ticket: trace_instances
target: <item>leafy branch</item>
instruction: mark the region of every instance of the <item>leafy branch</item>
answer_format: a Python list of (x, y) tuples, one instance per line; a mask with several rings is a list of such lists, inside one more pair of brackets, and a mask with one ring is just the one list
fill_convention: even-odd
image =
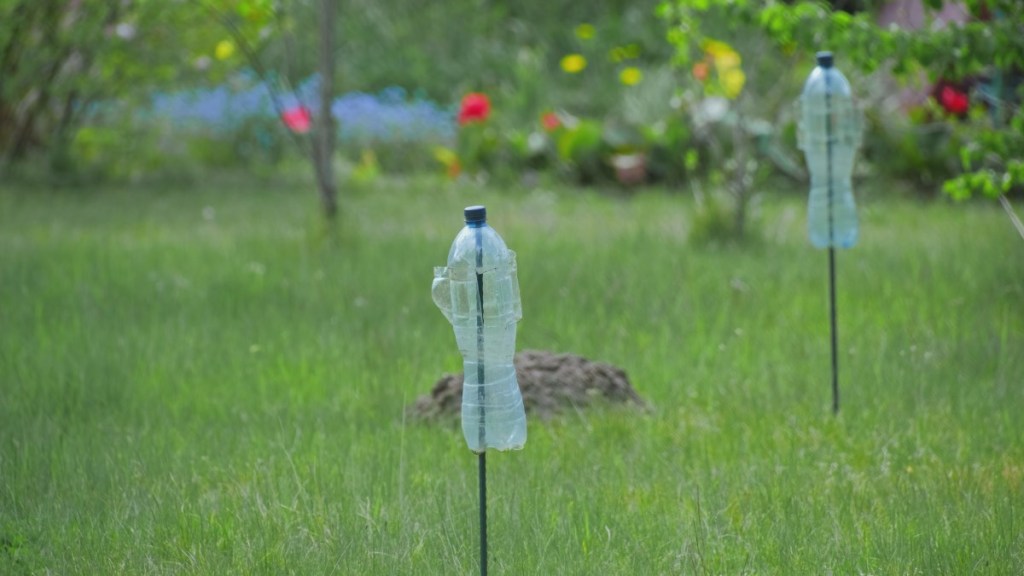
[[(761, 29), (786, 53), (800, 48), (825, 47), (843, 52), (844, 60), (865, 73), (888, 66), (896, 77), (908, 78), (924, 69), (934, 79), (941, 77), (948, 79), (981, 78), (994, 85), (997, 94), (989, 99), (987, 113), (972, 114), (963, 129), (973, 140), (961, 156), (962, 174), (947, 181), (943, 187), (945, 193), (956, 199), (968, 198), (975, 193), (996, 197), (1024, 186), (1024, 115), (1020, 104), (1024, 83), (1019, 82), (1024, 66), (1024, 3), (1014, 0), (967, 0), (963, 2), (970, 17), (968, 21), (912, 30), (878, 25), (867, 11), (854, 14), (834, 10), (825, 4), (805, 0), (789, 3), (772, 0), (667, 0), (659, 7), (660, 15), (672, 24), (667, 38), (676, 46), (676, 60), (684, 65), (690, 61), (693, 48), (701, 41), (701, 20), (712, 12), (725, 17), (734, 27), (751, 26)], [(925, 0), (928, 19), (934, 19), (942, 6), (941, 0)]]

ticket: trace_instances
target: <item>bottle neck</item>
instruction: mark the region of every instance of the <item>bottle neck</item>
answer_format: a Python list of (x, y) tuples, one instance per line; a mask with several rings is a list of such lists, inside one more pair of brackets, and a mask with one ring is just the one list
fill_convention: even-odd
[(470, 222), (466, 222), (466, 227), (471, 228), (481, 228), (485, 226), (486, 226), (486, 221), (474, 221)]

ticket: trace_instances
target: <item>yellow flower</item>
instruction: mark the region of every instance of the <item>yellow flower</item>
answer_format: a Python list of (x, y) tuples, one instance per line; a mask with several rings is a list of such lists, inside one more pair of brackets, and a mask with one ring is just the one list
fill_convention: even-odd
[(457, 155), (453, 150), (443, 147), (436, 147), (433, 151), (435, 159), (444, 166), (445, 171), (450, 178), (455, 178), (461, 173), (461, 165)]
[(562, 58), (560, 63), (561, 67), (566, 73), (574, 74), (583, 70), (587, 65), (586, 58), (579, 54), (571, 54)]
[(643, 74), (641, 70), (635, 67), (627, 67), (620, 72), (619, 78), (621, 83), (628, 86), (632, 86), (637, 84), (643, 79)]
[(575, 30), (575, 34), (579, 39), (584, 40), (589, 40), (593, 38), (595, 34), (595, 29), (593, 25), (587, 23), (583, 23), (576, 26)]
[(735, 99), (741, 93), (745, 83), (745, 73), (739, 68), (732, 68), (724, 72), (721, 76), (721, 83), (726, 96), (731, 99)]
[(712, 40), (707, 40), (702, 43), (702, 47), (705, 52), (711, 56), (714, 57), (730, 52), (735, 52), (729, 44), (720, 41)]
[(229, 40), (222, 40), (216, 45), (214, 55), (219, 60), (225, 60), (231, 57), (235, 51), (235, 45)]
[(738, 53), (734, 52), (728, 52), (715, 57), (714, 58), (715, 66), (722, 70), (726, 70), (738, 67), (741, 63), (741, 59)]
[(712, 40), (708, 40), (703, 45), (704, 50), (713, 60), (716, 66), (721, 70), (725, 70), (739, 66), (741, 62), (740, 55), (728, 44), (723, 42)]
[(445, 166), (449, 166), (458, 160), (456, 153), (448, 148), (439, 146), (434, 148), (433, 152), (436, 160)]

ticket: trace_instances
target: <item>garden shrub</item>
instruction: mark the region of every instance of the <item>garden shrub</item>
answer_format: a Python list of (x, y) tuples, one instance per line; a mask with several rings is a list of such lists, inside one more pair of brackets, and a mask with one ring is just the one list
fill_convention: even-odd
[[(803, 0), (788, 4), (763, 0), (665, 0), (659, 13), (671, 23), (670, 40), (678, 47), (678, 60), (687, 61), (692, 50), (691, 34), (700, 30), (702, 20), (709, 14), (723, 15), (738, 25), (760, 29), (782, 49), (808, 60), (810, 51), (827, 48), (839, 52), (849, 68), (866, 71), (887, 70), (898, 77), (912, 78), (924, 72), (934, 81), (965, 84), (968, 79), (977, 80), (970, 94), (957, 95), (952, 89), (939, 94), (940, 103), (961, 120), (950, 125), (966, 143), (960, 155), (962, 173), (947, 180), (942, 189), (954, 198), (965, 198), (976, 192), (995, 197), (1024, 187), (1024, 111), (1020, 105), (1023, 98), (1021, 78), (1024, 73), (1024, 36), (1020, 32), (1020, 22), (1024, 21), (1024, 4), (1016, 0), (962, 0), (971, 18), (967, 21), (915, 30), (877, 25), (871, 12), (846, 13), (820, 3)], [(926, 11), (930, 17), (943, 7), (940, 0), (926, 0)]]

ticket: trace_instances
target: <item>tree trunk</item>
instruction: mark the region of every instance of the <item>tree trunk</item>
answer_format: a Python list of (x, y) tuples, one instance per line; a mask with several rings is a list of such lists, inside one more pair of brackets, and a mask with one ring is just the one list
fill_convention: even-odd
[(313, 154), (313, 162), (322, 206), (328, 219), (333, 219), (337, 213), (337, 190), (332, 162), (335, 146), (335, 125), (331, 110), (334, 88), (334, 39), (336, 24), (336, 0), (321, 0), (320, 29), (319, 71), (320, 75), (320, 99)]
[(741, 239), (745, 236), (746, 212), (749, 191), (749, 184), (751, 176), (748, 164), (749, 158), (747, 135), (740, 120), (737, 120), (732, 129), (733, 152), (736, 165), (730, 179), (735, 201), (734, 216), (734, 231), (737, 238)]

